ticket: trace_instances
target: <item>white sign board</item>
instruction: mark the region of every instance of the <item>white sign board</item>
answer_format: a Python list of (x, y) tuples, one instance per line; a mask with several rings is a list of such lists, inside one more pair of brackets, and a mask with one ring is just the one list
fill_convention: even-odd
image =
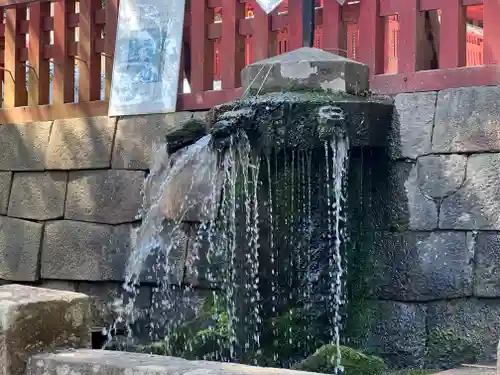
[(274, 10), (281, 4), (283, 0), (256, 0), (257, 2), (264, 11), (268, 14)]
[(111, 91), (108, 116), (114, 116), (175, 112), (177, 99), (184, 18), (185, 0), (121, 0), (120, 2)]

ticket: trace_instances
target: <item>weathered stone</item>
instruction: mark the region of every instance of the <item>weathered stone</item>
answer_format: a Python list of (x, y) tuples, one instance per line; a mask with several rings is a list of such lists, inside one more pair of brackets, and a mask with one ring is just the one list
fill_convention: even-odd
[(8, 217), (0, 217), (0, 278), (12, 281), (34, 281), (38, 279), (38, 266), (40, 245), (43, 225), (41, 224)]
[(15, 173), (12, 185), (12, 190), (10, 197), (8, 212), (9, 216), (35, 220), (47, 220), (63, 217), (67, 182), (67, 172), (24, 172), (22, 173)]
[(281, 55), (258, 61), (246, 67), (242, 72), (242, 79), (245, 90), (251, 95), (275, 92), (282, 92), (312, 90), (323, 90), (329, 92), (342, 92), (356, 95), (365, 93), (368, 88), (368, 66), (355, 61), (319, 49), (304, 47)]
[(0, 172), (0, 215), (5, 215), (7, 212), (8, 203), (10, 194), (12, 179), (12, 172)]
[[(88, 295), (91, 299), (92, 323), (92, 328), (109, 328), (116, 318), (118, 313), (129, 301), (129, 297), (123, 288), (121, 283), (105, 282), (94, 283), (88, 282), (78, 282), (77, 291)], [(135, 312), (138, 318), (146, 317), (151, 304), (151, 287), (147, 286), (142, 286), (138, 288), (138, 293), (135, 298), (134, 303)]]
[(470, 246), (475, 248), (475, 263), (474, 286), (474, 296), (479, 297), (500, 297), (500, 265), (497, 263), (500, 258), (500, 234), (496, 233), (481, 232), (477, 233), (468, 233)]
[(115, 227), (111, 226), (64, 220), (46, 223), (43, 241), (41, 260), (41, 274), (43, 279), (81, 280), (86, 281), (122, 281), (125, 265), (129, 252), (130, 227), (126, 225)]
[(101, 375), (125, 375), (129, 374), (146, 375), (153, 371), (160, 375), (278, 375), (315, 375), (314, 373), (292, 370), (254, 367), (233, 363), (225, 363), (206, 361), (190, 361), (174, 357), (103, 350), (89, 350), (81, 349), (69, 352), (51, 353), (35, 355), (29, 361), (26, 371), (26, 375), (61, 375), (61, 370), (66, 370), (70, 373), (75, 373)]
[[(171, 159), (166, 161), (171, 165), (171, 169), (166, 169), (166, 174), (159, 174), (149, 181), (151, 188), (158, 186), (162, 187), (160, 206), (164, 216), (175, 221), (189, 221), (199, 222), (213, 219), (216, 212), (213, 201), (219, 197), (222, 184), (223, 171), (219, 166), (218, 154), (209, 145), (208, 136), (199, 142), (179, 151), (173, 155)], [(158, 177), (163, 181), (169, 179), (170, 183), (162, 185), (157, 182)], [(145, 189), (149, 196), (155, 196), (156, 192), (148, 190), (149, 186)]]
[(466, 178), (462, 188), (449, 197), (443, 200), (440, 212), (440, 228), (445, 229), (466, 229), (470, 230), (483, 229), (500, 230), (500, 180), (498, 177), (498, 173), (500, 166), (500, 153), (493, 154), (483, 154), (471, 155), (468, 160), (466, 172)]
[[(382, 185), (376, 190), (376, 194), (374, 198), (374, 204), (377, 209), (374, 213), (376, 217), (374, 220), (376, 226), (381, 229), (412, 230), (429, 230), (436, 229), (438, 225), (438, 212), (436, 203), (431, 199), (423, 195), (419, 184), (417, 169), (415, 163), (401, 161), (388, 166), (387, 188)], [(385, 171), (378, 171), (382, 175)], [(386, 183), (383, 180), (381, 184)]]
[(423, 194), (432, 199), (439, 200), (447, 197), (456, 192), (462, 185), (465, 179), (465, 174), (467, 162), (467, 157), (463, 155), (431, 155), (420, 157), (417, 162), (419, 187)]
[(362, 323), (366, 324), (366, 341), (363, 345), (366, 350), (383, 358), (388, 364), (399, 367), (415, 367), (420, 368), (423, 364), (423, 358), (425, 353), (426, 339), (426, 306), (422, 304), (393, 302), (389, 301), (369, 301), (360, 318), (363, 319)]
[(436, 100), (437, 95), (436, 92), (425, 92), (421, 93), (407, 93), (395, 95), (395, 112), (390, 137), (390, 156), (395, 159), (402, 158), (410, 158), (414, 159), (431, 151), (431, 142), (433, 129)]
[(474, 249), (467, 246), (465, 232), (436, 232), (424, 233), (409, 232), (405, 233), (380, 233), (376, 238), (373, 254), (368, 262), (372, 268), (367, 272), (370, 282), (368, 282), (377, 298), (404, 301), (421, 301), (467, 297), (472, 296)]
[(166, 139), (168, 151), (169, 153), (173, 153), (178, 150), (189, 145), (194, 143), (207, 134), (208, 134), (208, 126), (207, 122), (202, 119), (195, 118), (191, 118), (183, 122), (173, 129), (166, 134)]
[(46, 169), (87, 169), (106, 168), (110, 166), (112, 144), (115, 131), (115, 119), (104, 116), (102, 117), (97, 117), (57, 120), (54, 121), (46, 158)]
[(72, 348), (70, 347), (81, 348), (90, 347), (90, 309), (88, 297), (78, 293), (58, 291), (12, 284), (0, 287), (0, 350), (2, 357), (0, 364), (0, 374), (23, 375), (27, 361), (32, 355), (45, 351), (51, 351), (61, 347)]
[(136, 116), (130, 116), (118, 119), (117, 130), (113, 152), (112, 167), (117, 169), (121, 168), (128, 169), (149, 169), (153, 162), (153, 157), (154, 153), (159, 146), (164, 143), (166, 133), (174, 129), (182, 122), (192, 117), (192, 112), (178, 112), (169, 114), (160, 114)]
[(51, 131), (52, 122), (36, 122), (38, 123), (16, 124), (5, 124), (0, 127), (0, 150), (3, 150), (0, 154), (0, 170), (23, 171), (28, 170), (32, 171), (45, 169), (44, 161)]
[(498, 332), (500, 332), (500, 301), (489, 299), (480, 300), (474, 299), (457, 299), (455, 300), (437, 302), (429, 304), (427, 322), (428, 333), (426, 365), (450, 368), (465, 363), (494, 362), (498, 341)]
[(43, 281), (39, 284), (41, 288), (65, 291), (77, 292), (77, 282), (73, 281), (59, 280), (41, 280)]
[(70, 172), (69, 176), (68, 189), (65, 210), (65, 218), (69, 219), (112, 224), (117, 224), (135, 221), (142, 202), (141, 189), (145, 176), (144, 172), (138, 171), (112, 170), (104, 171), (88, 171)]
[(500, 123), (500, 87), (472, 87), (448, 89), (440, 91), (438, 95), (432, 152), (466, 152), (489, 151), (500, 151), (500, 134), (498, 130)]

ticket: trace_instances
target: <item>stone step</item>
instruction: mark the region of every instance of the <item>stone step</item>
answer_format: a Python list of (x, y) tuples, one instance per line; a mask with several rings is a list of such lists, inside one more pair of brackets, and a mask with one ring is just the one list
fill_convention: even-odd
[(216, 375), (318, 375), (313, 373), (300, 371), (269, 368), (263, 368), (247, 366), (236, 364), (202, 361), (189, 361), (181, 358), (124, 352), (84, 349), (79, 349), (55, 353), (38, 354), (31, 357), (28, 362), (25, 375), (59, 375), (63, 374), (96, 375)]

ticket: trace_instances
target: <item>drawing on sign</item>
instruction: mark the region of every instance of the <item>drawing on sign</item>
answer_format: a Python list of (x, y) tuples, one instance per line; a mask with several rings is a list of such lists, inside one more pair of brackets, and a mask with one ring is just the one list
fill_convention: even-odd
[(175, 112), (179, 75), (182, 34), (184, 15), (184, 0), (177, 1), (167, 5), (160, 0), (121, 0), (120, 7), (110, 105), (109, 116), (170, 112)]
[(268, 14), (277, 8), (283, 1), (284, 0), (256, 0), (257, 2), (264, 11)]

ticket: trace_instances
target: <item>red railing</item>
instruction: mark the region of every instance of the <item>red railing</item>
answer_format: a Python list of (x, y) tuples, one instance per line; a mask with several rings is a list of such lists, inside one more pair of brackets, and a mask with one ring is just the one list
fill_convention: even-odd
[[(347, 2), (342, 8), (335, 0), (323, 1), (315, 11), (318, 28), (317, 46), (361, 61), (370, 67), (372, 91), (389, 94), (464, 86), (500, 84), (500, 0), (363, 0)], [(3, 11), (0, 25), (0, 58), (0, 79), (3, 83), (3, 107), (0, 111), (0, 123), (69, 117), (105, 115), (110, 88), (117, 15), (118, 0), (0, 0)], [(186, 11), (181, 78), (178, 97), (178, 110), (201, 110), (242, 96), (240, 72), (248, 63), (301, 47), (302, 33), (302, 0), (288, 0), (287, 6), (267, 16), (252, 0), (191, 0)], [(422, 40), (428, 39), (427, 21), (428, 11), (439, 11), (439, 34), (432, 43), (438, 48), (436, 69), (429, 69), (429, 58), (421, 47)], [(476, 26), (483, 34), (479, 36), (466, 32), (467, 9), (474, 9)], [(78, 83), (74, 79), (75, 63), (79, 68)], [(189, 83), (190, 92), (184, 92), (185, 81)], [(471, 62), (485, 65), (470, 66)], [(253, 9), (250, 18), (247, 9)], [(75, 100), (75, 87), (79, 89)]]

